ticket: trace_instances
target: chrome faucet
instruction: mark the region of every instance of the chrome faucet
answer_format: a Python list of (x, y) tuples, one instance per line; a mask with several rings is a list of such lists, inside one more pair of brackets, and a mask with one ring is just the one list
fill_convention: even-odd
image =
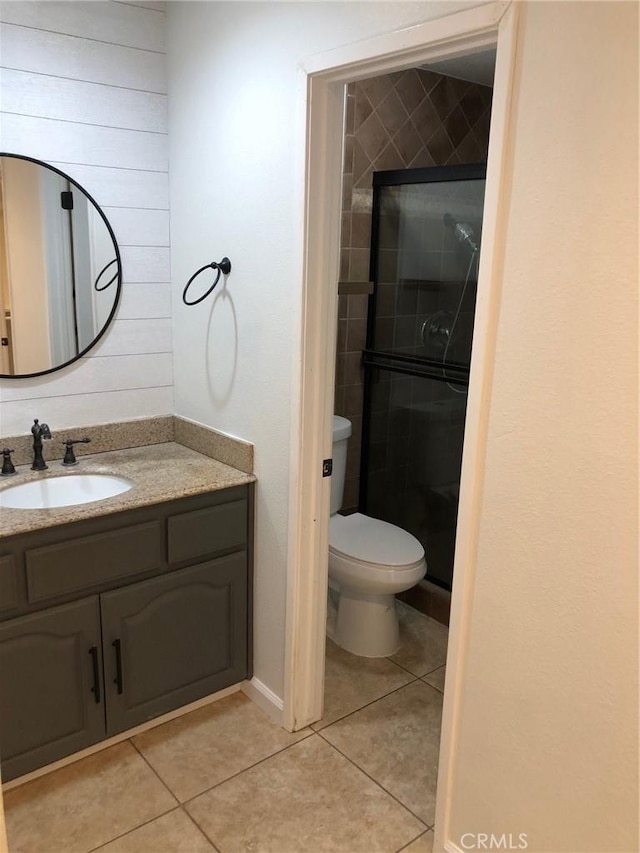
[(45, 423), (39, 423), (38, 419), (34, 419), (34, 423), (31, 429), (33, 436), (33, 440), (34, 460), (30, 470), (44, 470), (48, 468), (42, 454), (42, 439), (51, 439), (51, 432), (49, 426)]

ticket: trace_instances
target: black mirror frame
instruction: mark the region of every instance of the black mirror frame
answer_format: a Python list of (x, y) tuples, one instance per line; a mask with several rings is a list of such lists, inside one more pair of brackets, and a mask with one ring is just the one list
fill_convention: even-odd
[(11, 374), (0, 374), (0, 379), (13, 379), (17, 380), (37, 377), (50, 374), (66, 367), (74, 363), (84, 356), (95, 346), (109, 328), (117, 310), (122, 290), (122, 266), (121, 257), (116, 237), (110, 224), (101, 208), (92, 196), (77, 181), (61, 170), (43, 161), (29, 156), (0, 151), (0, 157), (8, 157), (28, 161), (51, 170), (66, 179), (90, 201), (100, 215), (112, 240), (115, 251), (118, 268), (116, 290), (113, 306), (102, 328), (90, 344), (70, 360), (46, 370), (31, 373)]

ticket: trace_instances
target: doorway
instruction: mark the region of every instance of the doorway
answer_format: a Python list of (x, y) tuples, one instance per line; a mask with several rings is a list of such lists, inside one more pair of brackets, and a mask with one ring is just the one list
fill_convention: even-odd
[[(425, 840), (432, 839), (446, 658), (450, 594), (451, 580), (478, 263), (482, 234), (482, 216), (495, 50), (473, 55), (471, 68), (466, 56), (446, 64), (451, 77), (423, 66), (346, 85), (345, 125), (335, 404), (336, 423), (351, 425), (346, 466), (339, 461), (346, 448), (334, 449), (331, 510), (336, 511), (342, 482), (342, 505), (329, 524), (331, 545), (338, 528), (351, 546), (348, 523), (366, 519), (368, 524), (391, 523), (396, 535), (425, 554), (427, 573), (393, 603), (399, 626), (399, 646), (374, 658), (353, 655), (353, 635), (343, 644), (336, 627), (340, 595), (330, 562), (323, 716), (313, 727), (429, 828)], [(374, 559), (381, 558), (381, 542), (370, 552)], [(437, 611), (432, 606), (436, 592), (442, 604)]]
[(312, 58), (302, 71), (301, 134), (306, 152), (304, 213), (305, 247), (303, 262), (304, 297), (303, 342), (298, 399), (294, 400), (291, 525), (288, 584), (284, 719), (286, 727), (294, 731), (321, 717), (323, 689), (327, 574), (329, 479), (322, 476), (322, 460), (330, 458), (337, 305), (342, 148), (343, 93), (345, 83), (422, 65), (427, 62), (498, 46), (483, 230), (485, 247), (478, 274), (478, 289), (484, 293), (476, 312), (473, 360), (467, 410), (467, 435), (463, 460), (449, 661), (455, 663), (455, 678), (448, 680), (441, 747), (438, 827), (446, 834), (446, 805), (455, 745), (455, 726), (465, 665), (464, 627), (468, 619), (473, 583), (473, 556), (490, 382), (498, 312), (499, 280), (496, 269), (501, 247), (496, 235), (502, 225), (499, 201), (505, 177), (504, 151), (515, 47), (515, 7), (504, 3), (493, 3)]

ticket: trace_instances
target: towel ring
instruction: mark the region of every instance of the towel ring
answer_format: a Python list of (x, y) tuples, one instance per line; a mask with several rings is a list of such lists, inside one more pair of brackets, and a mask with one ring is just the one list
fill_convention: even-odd
[[(184, 289), (182, 296), (183, 303), (188, 306), (196, 305), (208, 297), (214, 289), (218, 283), (221, 275), (227, 276), (231, 270), (231, 263), (228, 257), (224, 257), (219, 263), (213, 262), (202, 267), (195, 272), (188, 281)], [(217, 275), (211, 287), (200, 297), (192, 301), (187, 301), (187, 293), (190, 286), (195, 279), (203, 272), (208, 269), (217, 269)]]
[(100, 292), (106, 290), (118, 277), (118, 270), (114, 275), (107, 283), (102, 286), (98, 286), (99, 281), (108, 268), (119, 261), (116, 258), (106, 264), (99, 273), (94, 283), (94, 287), (95, 291)]

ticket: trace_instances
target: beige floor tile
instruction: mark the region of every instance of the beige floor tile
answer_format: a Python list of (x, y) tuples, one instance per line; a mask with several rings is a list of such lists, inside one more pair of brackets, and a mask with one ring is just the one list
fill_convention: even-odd
[(400, 625), (401, 645), (400, 649), (391, 659), (417, 676), (423, 676), (446, 663), (446, 657), (448, 637), (448, 628), (440, 623), (406, 605), (401, 602), (397, 602)]
[(4, 797), (10, 853), (84, 853), (174, 808), (177, 802), (129, 742), (123, 742), (10, 791)]
[(412, 676), (396, 664), (386, 658), (367, 658), (356, 656), (345, 651), (330, 640), (327, 640), (325, 669), (324, 713), (321, 721), (312, 725), (313, 729), (317, 731), (350, 713), (402, 686), (412, 680)]
[(438, 691), (421, 681), (416, 681), (323, 730), (322, 735), (427, 824), (432, 825), (434, 821), (436, 788), (441, 726), (442, 696)]
[(440, 692), (444, 692), (444, 688), (446, 671), (446, 667), (443, 666), (424, 676), (423, 680), (440, 691)]
[(379, 851), (396, 851), (416, 836), (424, 825), (318, 736), (314, 735), (191, 801), (186, 808), (222, 853), (301, 853), (305, 851), (312, 853), (375, 853)]
[(179, 808), (101, 847), (96, 853), (214, 853), (215, 849), (184, 811)]
[(433, 853), (434, 835), (433, 830), (429, 830), (402, 850), (402, 853)]
[(272, 722), (249, 700), (241, 693), (236, 693), (135, 737), (132, 741), (179, 800), (184, 802), (263, 759), (309, 735), (309, 729), (291, 734)]

